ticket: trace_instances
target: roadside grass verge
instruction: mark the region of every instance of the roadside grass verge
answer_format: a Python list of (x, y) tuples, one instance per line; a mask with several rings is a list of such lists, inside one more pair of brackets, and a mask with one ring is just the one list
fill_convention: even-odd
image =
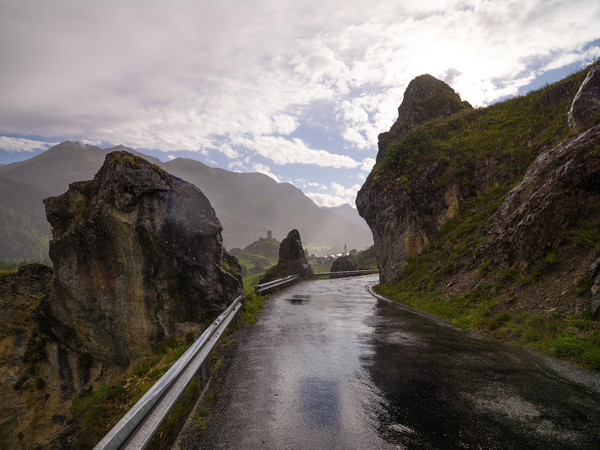
[[(148, 390), (172, 365), (189, 347), (196, 337), (188, 335), (182, 340), (168, 339), (162, 342), (155, 356), (132, 367), (120, 382), (112, 385), (104, 384), (95, 390), (77, 397), (73, 400), (71, 412), (75, 426), (72, 431), (75, 443), (72, 448), (80, 449), (93, 447)], [(174, 438), (178, 431), (177, 424), (179, 420), (184, 420), (200, 392), (198, 380), (194, 380), (188, 387), (159, 430), (153, 441), (164, 442)], [(159, 448), (161, 444), (157, 447), (153, 445), (149, 448)]]
[[(79, 396), (73, 400), (71, 409), (73, 426), (69, 434), (75, 443), (69, 448), (82, 449), (93, 448), (120, 419), (156, 382), (189, 347), (198, 336), (189, 333), (182, 339), (168, 339), (159, 344), (156, 355), (131, 367), (120, 381), (112, 385), (105, 384), (93, 391)], [(154, 437), (148, 448), (153, 449), (170, 448), (202, 393), (198, 374), (190, 384)], [(237, 318), (228, 328), (210, 355), (211, 377), (223, 368), (226, 350), (237, 343), (235, 332), (248, 324), (256, 323), (267, 297), (255, 295), (247, 291), (242, 309)], [(216, 398), (214, 393), (220, 391), (217, 384), (208, 394), (210, 402), (206, 403), (193, 419), (200, 424), (206, 421), (209, 413), (209, 406)]]
[(402, 281), (394, 285), (376, 286), (375, 291), (389, 299), (403, 304), (416, 310), (429, 313), (456, 326), (498, 339), (511, 344), (525, 346), (540, 353), (572, 362), (594, 372), (600, 372), (600, 323), (586, 314), (564, 317), (557, 313), (546, 316), (521, 312), (497, 311), (497, 305), (514, 302), (514, 297), (502, 295), (499, 285), (480, 286), (462, 296), (455, 295), (443, 296), (439, 290), (421, 291)]

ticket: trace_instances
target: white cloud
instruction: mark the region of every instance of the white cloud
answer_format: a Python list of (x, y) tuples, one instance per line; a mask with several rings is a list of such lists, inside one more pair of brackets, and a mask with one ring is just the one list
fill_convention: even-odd
[(327, 193), (305, 193), (310, 198), (319, 206), (338, 206), (347, 203), (351, 205), (354, 205), (357, 194), (361, 186), (357, 184), (347, 188), (338, 183), (331, 182)]
[(17, 138), (4, 136), (0, 136), (0, 149), (10, 152), (29, 152), (37, 150), (45, 150), (57, 144), (56, 142), (48, 142), (38, 141), (22, 138)]
[[(600, 37), (600, 2), (585, 0), (523, 0), (517, 3), (477, 0), (439, 0), (428, 2), (354, 0), (347, 4), (317, 0), (282, 2), (259, 0), (251, 2), (153, 2), (107, 0), (85, 4), (72, 0), (45, 2), (19, 2), (0, 0), (0, 93), (0, 134), (68, 138), (85, 137), (88, 141), (170, 151), (191, 150), (201, 154), (235, 170), (251, 170), (257, 156), (276, 164), (302, 164), (299, 175), (310, 181), (310, 166), (342, 168), (360, 178), (371, 162), (356, 154), (375, 156), (378, 134), (389, 129), (396, 118), (405, 87), (417, 75), (428, 73), (445, 79), (465, 100), (479, 106), (516, 93), (537, 76), (550, 70), (600, 58), (600, 46), (585, 46)], [(331, 142), (330, 146), (313, 143), (305, 136), (317, 127), (340, 133), (315, 142)]]
[(81, 142), (88, 145), (99, 147), (103, 144), (102, 143), (100, 140), (95, 140), (83, 139), (79, 141)]
[(324, 150), (318, 149), (310, 149), (300, 138), (295, 138), (289, 139), (277, 136), (259, 136), (252, 139), (248, 138), (242, 138), (237, 141), (237, 144), (246, 148), (254, 150), (255, 152), (279, 165), (290, 164), (303, 164), (314, 165), (322, 167), (345, 168), (357, 168), (361, 164), (348, 156), (344, 155), (330, 153)]
[(342, 134), (343, 139), (358, 148), (361, 149), (371, 148), (373, 145), (373, 143), (368, 141), (360, 132), (354, 128), (346, 128)]
[(365, 158), (362, 163), (361, 166), (361, 170), (366, 172), (370, 172), (375, 164), (376, 160), (373, 158)]

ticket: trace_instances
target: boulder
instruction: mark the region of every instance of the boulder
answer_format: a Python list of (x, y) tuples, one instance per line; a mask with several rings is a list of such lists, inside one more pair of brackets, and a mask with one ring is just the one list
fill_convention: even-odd
[(178, 337), (190, 329), (197, 330), (206, 320), (222, 311), (242, 290), (240, 267), (236, 259), (227, 254), (222, 245), (221, 233), (222, 227), (208, 200), (197, 187), (171, 175), (145, 160), (125, 151), (109, 153), (103, 165), (93, 180), (73, 183), (65, 194), (44, 200), (53, 236), (50, 246), (50, 256), (54, 265), (53, 293), (36, 309), (36, 317), (41, 331), (52, 339), (79, 353), (89, 353), (93, 358), (106, 364), (125, 366), (139, 357), (152, 355), (161, 341), (169, 337)]
[(497, 261), (511, 264), (522, 261), (531, 261), (560, 243), (556, 236), (561, 236), (587, 212), (589, 206), (595, 204), (600, 198), (600, 155), (598, 151), (600, 144), (600, 124), (572, 138), (564, 141), (552, 150), (540, 154), (527, 170), (522, 182), (509, 192), (497, 213), (491, 218), (482, 232), (486, 237), (477, 252), (478, 256), (487, 258), (491, 257)]
[[(333, 263), (331, 268), (331, 272), (341, 272), (354, 271), (358, 269), (355, 264), (352, 260), (348, 255), (344, 255), (337, 258)], [(329, 278), (335, 278), (340, 277), (340, 275), (332, 274)]]
[(263, 283), (295, 274), (299, 274), (301, 278), (310, 278), (314, 277), (314, 273), (306, 258), (299, 233), (295, 228), (288, 233), (286, 238), (281, 243), (279, 249), (279, 257), (278, 264), (268, 270), (264, 276), (260, 279), (259, 283)]
[(592, 282), (591, 290), (590, 311), (593, 317), (598, 317), (600, 314), (600, 257), (592, 263), (587, 273), (588, 276)]
[(452, 114), (472, 107), (468, 102), (462, 101), (458, 93), (445, 83), (428, 74), (424, 74), (417, 77), (410, 82), (404, 94), (403, 100), (398, 109), (398, 118), (389, 131), (382, 133), (378, 136), (378, 146), (379, 150), (376, 161), (380, 162), (383, 158), (388, 147), (411, 130), (420, 125), (437, 118)]
[(568, 114), (568, 119), (569, 125), (573, 131), (582, 130), (600, 122), (600, 63), (590, 69), (587, 75), (574, 99), (570, 110)]

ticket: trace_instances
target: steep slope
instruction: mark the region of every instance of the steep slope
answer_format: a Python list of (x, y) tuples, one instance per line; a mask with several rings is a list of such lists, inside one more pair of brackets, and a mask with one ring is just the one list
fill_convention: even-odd
[[(600, 128), (598, 84), (600, 69), (596, 65), (541, 90), (482, 109), (465, 110), (418, 125), (384, 149), (384, 154), (369, 176), (357, 199), (358, 209), (373, 231), (382, 285), (378, 291), (414, 307), (432, 312), (453, 323), (515, 342), (520, 342), (553, 355), (569, 358), (591, 369), (600, 370), (600, 324), (590, 316), (597, 313), (600, 304), (594, 295), (599, 291), (600, 208)], [(577, 119), (570, 128), (568, 116)]]

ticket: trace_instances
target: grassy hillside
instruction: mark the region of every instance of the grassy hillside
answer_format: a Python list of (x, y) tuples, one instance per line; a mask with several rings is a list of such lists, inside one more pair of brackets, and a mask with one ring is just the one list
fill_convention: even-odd
[(458, 180), (462, 186), (474, 185), (475, 162), (489, 157), (506, 162), (504, 191), (520, 180), (528, 166), (541, 151), (551, 149), (571, 133), (566, 120), (572, 100), (585, 76), (585, 72), (581, 72), (546, 88), (484, 108), (472, 109), (426, 123), (411, 132), (400, 141), (392, 144), (383, 161), (375, 167), (375, 173), (390, 172), (406, 179), (407, 186), (421, 174), (426, 162), (440, 160), (450, 163), (450, 167), (438, 181), (441, 186)]
[[(585, 270), (600, 251), (600, 208), (591, 204), (580, 221), (549, 245), (547, 252), (516, 263), (497, 264), (476, 253), (484, 238), (484, 226), (502, 203), (507, 193), (521, 181), (526, 170), (538, 154), (554, 147), (572, 134), (567, 123), (567, 115), (573, 98), (586, 75), (583, 71), (555, 84), (523, 96), (484, 108), (466, 111), (422, 125), (391, 146), (384, 158), (374, 169), (373, 176), (401, 182), (407, 193), (415, 189), (415, 183), (423, 168), (433, 161), (441, 161), (448, 165), (436, 182), (440, 187), (458, 183), (471, 196), (461, 204), (459, 214), (436, 231), (429, 245), (418, 256), (409, 257), (394, 283), (376, 288), (379, 293), (419, 310), (429, 312), (449, 322), (505, 341), (527, 346), (543, 353), (568, 359), (592, 370), (600, 371), (600, 325), (583, 307), (571, 311), (561, 305), (585, 305), (588, 301), (590, 280), (585, 278)], [(487, 172), (491, 181), (483, 191), (476, 190), (477, 162), (493, 159), (495, 165)]]

